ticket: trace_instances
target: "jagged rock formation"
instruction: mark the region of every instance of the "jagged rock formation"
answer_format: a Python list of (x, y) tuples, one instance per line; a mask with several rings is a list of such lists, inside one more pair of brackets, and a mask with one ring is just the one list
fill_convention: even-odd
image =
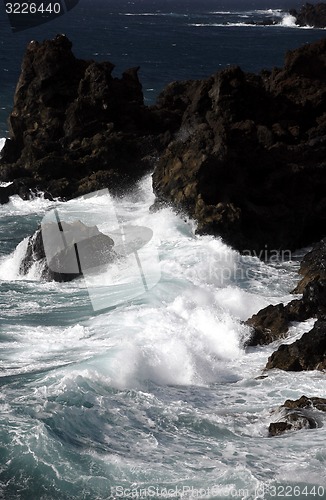
[(179, 112), (182, 117), (180, 130), (159, 160), (153, 175), (153, 185), (158, 202), (168, 202), (185, 211), (198, 221), (198, 232), (223, 236), (225, 241), (241, 251), (249, 249), (259, 251), (266, 246), (270, 249), (293, 249), (301, 247), (324, 236), (326, 216), (326, 39), (287, 53), (284, 68), (256, 75), (244, 73), (239, 67), (228, 68), (203, 81), (178, 82), (169, 85), (159, 97), (159, 106)]
[(62, 34), (51, 41), (30, 43), (25, 54), (10, 121), (11, 138), (5, 144), (0, 162), (0, 181), (15, 181), (11, 187), (2, 189), (1, 200), (5, 202), (13, 192), (27, 197), (31, 188), (38, 188), (52, 195), (69, 198), (106, 187), (112, 190), (123, 188), (154, 166), (154, 159), (161, 155), (152, 177), (157, 203), (168, 202), (185, 211), (197, 220), (199, 232), (222, 236), (226, 242), (240, 250), (294, 249), (323, 238), (326, 219), (326, 39), (287, 53), (284, 68), (256, 75), (244, 73), (240, 68), (228, 68), (203, 81), (174, 82), (166, 87), (154, 107), (145, 107), (136, 68), (126, 71), (120, 79), (112, 77), (113, 65), (108, 62), (98, 63), (76, 59), (71, 51), (71, 42)]
[(137, 75), (138, 67), (127, 70), (120, 79), (112, 76), (114, 65), (109, 62), (98, 63), (76, 59), (71, 50), (72, 44), (64, 35), (58, 35), (55, 39), (40, 43), (33, 41), (28, 46), (23, 60), (21, 73), (16, 90), (13, 110), (10, 116), (10, 140), (6, 141), (0, 162), (0, 181), (15, 181), (11, 188), (4, 191), (0, 201), (7, 202), (8, 195), (16, 193), (27, 198), (30, 188), (37, 188), (56, 196), (70, 198), (105, 187), (116, 190), (124, 187), (153, 168), (153, 161), (172, 131), (177, 127), (174, 114), (161, 110), (152, 110), (144, 106), (142, 88)]
[(326, 370), (326, 319), (316, 321), (313, 329), (303, 335), (300, 339), (289, 345), (282, 344), (270, 357), (266, 365), (266, 369), (278, 368), (287, 371), (321, 370)]
[(308, 26), (318, 28), (326, 28), (326, 3), (322, 3), (314, 4), (307, 3), (298, 11), (294, 9), (290, 10), (290, 14), (296, 18), (296, 24), (299, 26)]
[(304, 258), (301, 264), (300, 271), (302, 278), (294, 292), (302, 292), (302, 297), (294, 300), (285, 305), (281, 304), (271, 305), (263, 309), (247, 320), (246, 324), (252, 327), (252, 335), (247, 342), (247, 346), (252, 346), (268, 344), (276, 340), (281, 340), (285, 337), (292, 322), (300, 322), (314, 317), (317, 321), (312, 330), (306, 333), (297, 341), (289, 345), (281, 345), (278, 349), (269, 359), (266, 366), (267, 369), (274, 368), (297, 371), (318, 369), (323, 371), (326, 367), (326, 274), (325, 270), (326, 254), (325, 239), (316, 245)]
[(313, 249), (305, 255), (302, 261), (300, 266), (299, 273), (302, 277), (302, 278), (296, 287), (293, 293), (302, 293), (307, 285), (312, 282), (316, 280), (326, 280), (326, 239), (323, 239), (313, 247)]
[(322, 426), (320, 412), (326, 412), (326, 399), (315, 397), (310, 398), (303, 396), (297, 400), (287, 400), (277, 411), (279, 418), (277, 422), (272, 422), (269, 427), (269, 436), (276, 436), (282, 434), (286, 431), (316, 428)]
[(308, 283), (303, 292), (302, 298), (293, 300), (286, 305), (280, 304), (268, 306), (261, 310), (246, 321), (246, 324), (253, 328), (252, 336), (248, 341), (247, 345), (251, 346), (268, 344), (274, 341), (284, 338), (292, 322), (301, 322), (311, 318), (321, 318), (326, 317), (326, 280), (321, 280), (317, 279)]

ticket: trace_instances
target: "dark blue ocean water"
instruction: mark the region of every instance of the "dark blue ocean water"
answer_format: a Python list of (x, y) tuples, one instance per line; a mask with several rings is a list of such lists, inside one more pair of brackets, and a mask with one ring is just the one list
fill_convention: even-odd
[[(154, 200), (149, 175), (126, 196), (112, 200), (107, 193), (89, 200), (79, 199), (62, 204), (38, 198), (26, 202), (14, 196), (8, 205), (0, 206), (0, 498), (6, 500), (51, 500), (164, 499), (269, 500), (286, 496), (301, 500), (326, 498), (326, 421), (321, 428), (289, 433), (277, 438), (268, 438), (268, 424), (283, 417), (275, 409), (288, 398), (295, 399), (303, 395), (325, 397), (325, 376), (322, 372), (290, 373), (271, 370), (267, 378), (258, 378), (277, 344), (245, 351), (242, 343), (248, 332), (242, 321), (271, 303), (290, 300), (298, 269), (297, 259), (273, 264), (242, 257), (217, 238), (195, 235), (195, 225), (166, 208), (153, 214), (148, 210)], [(6, 124), (25, 46), (32, 39), (42, 40), (63, 32), (71, 39), (76, 56), (114, 62), (117, 75), (130, 66), (141, 65), (140, 75), (147, 103), (152, 102), (166, 83), (178, 79), (202, 78), (230, 64), (238, 64), (250, 72), (281, 65), (286, 50), (325, 36), (325, 30), (298, 29), (282, 10), (298, 6), (296, 1), (144, 0), (81, 0), (77, 7), (57, 21), (13, 35), (1, 2), (0, 11), (0, 137), (6, 136)], [(100, 311), (91, 308), (91, 285), (81, 280), (63, 284), (42, 281), (40, 267), (34, 265), (26, 277), (18, 270), (27, 245), (27, 238), (51, 209), (67, 210), (81, 221), (83, 216), (95, 217), (101, 231), (109, 225), (108, 208), (113, 206), (118, 222), (151, 228), (161, 276), (159, 282), (145, 294), (134, 296), (133, 281), (120, 282), (119, 293), (132, 292), (127, 300)], [(312, 327), (313, 321), (291, 327), (286, 342), (292, 342)], [(244, 24), (272, 17), (279, 19), (278, 26), (260, 27)], [(153, 270), (148, 260), (142, 261), (145, 274)], [(108, 286), (107, 300), (115, 298)], [(113, 269), (108, 279), (117, 279)], [(95, 285), (103, 286), (103, 275)]]

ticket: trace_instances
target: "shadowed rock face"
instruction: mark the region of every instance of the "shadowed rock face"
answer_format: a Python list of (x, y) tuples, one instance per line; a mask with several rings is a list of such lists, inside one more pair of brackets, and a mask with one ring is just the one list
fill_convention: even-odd
[(290, 14), (296, 18), (296, 24), (300, 26), (309, 26), (317, 28), (326, 28), (326, 3), (319, 3), (314, 5), (307, 2), (298, 12), (294, 9), (290, 10)]
[[(0, 181), (16, 181), (9, 191), (28, 197), (30, 188), (37, 188), (48, 192), (55, 196), (70, 198), (105, 187), (118, 190), (123, 188), (152, 168), (153, 161), (165, 140), (164, 135), (168, 130), (175, 130), (177, 117), (172, 113), (158, 110), (152, 111), (143, 104), (142, 87), (137, 76), (138, 68), (133, 68), (124, 72), (121, 78), (111, 76), (114, 65), (109, 62), (98, 63), (76, 59), (71, 50), (72, 44), (65, 36), (59, 35), (53, 40), (48, 40), (42, 43), (32, 42), (28, 45), (23, 61), (21, 74), (17, 86), (14, 101), (14, 107), (9, 119), (10, 139), (6, 141), (0, 162)], [(8, 197), (3, 190), (0, 201), (6, 202)]]
[(224, 70), (203, 81), (194, 81), (170, 84), (159, 98), (159, 104), (182, 111), (182, 120), (180, 130), (161, 157), (153, 173), (153, 185), (158, 202), (170, 202), (198, 220), (198, 232), (223, 236), (225, 241), (241, 251), (249, 249), (259, 251), (266, 246), (270, 249), (294, 249), (320, 239), (324, 234), (326, 211), (326, 174), (326, 39), (287, 53), (284, 68), (262, 73), (258, 76), (244, 73), (237, 67)]
[(326, 332), (325, 328), (326, 308), (326, 285), (325, 272), (326, 250), (325, 240), (323, 239), (304, 257), (299, 272), (303, 277), (293, 292), (302, 292), (302, 297), (294, 300), (285, 305), (281, 304), (271, 305), (261, 310), (246, 321), (246, 324), (252, 327), (252, 335), (247, 342), (248, 346), (264, 345), (284, 338), (292, 322), (301, 322), (313, 317), (318, 320), (312, 330), (304, 334), (301, 339), (289, 345), (281, 345), (278, 349), (269, 359), (266, 368), (277, 368), (291, 371), (312, 370), (317, 369), (322, 370), (326, 368)]
[(76, 59), (71, 50), (71, 42), (61, 34), (51, 41), (30, 43), (26, 52), (10, 118), (10, 140), (6, 141), (0, 162), (0, 181), (15, 181), (10, 190), (2, 191), (1, 200), (5, 202), (12, 193), (28, 196), (30, 189), (37, 188), (56, 196), (70, 198), (106, 187), (112, 190), (124, 189), (154, 166), (154, 160), (160, 157), (153, 174), (153, 184), (158, 203), (168, 202), (185, 211), (198, 221), (198, 232), (217, 235), (239, 250), (253, 250), (258, 254), (267, 247), (270, 251), (281, 249), (292, 250), (323, 238), (326, 219), (326, 39), (287, 53), (284, 68), (256, 75), (244, 73), (239, 67), (224, 69), (206, 80), (175, 82), (167, 86), (153, 108), (144, 107), (141, 85), (137, 75), (138, 68), (127, 70), (120, 79), (112, 77), (113, 65), (108, 62), (98, 63)]
[(305, 255), (301, 263), (299, 273), (302, 277), (301, 281), (299, 282), (294, 291), (294, 293), (302, 293), (307, 285), (312, 282), (316, 280), (326, 280), (326, 239), (323, 239), (313, 247), (313, 249)]

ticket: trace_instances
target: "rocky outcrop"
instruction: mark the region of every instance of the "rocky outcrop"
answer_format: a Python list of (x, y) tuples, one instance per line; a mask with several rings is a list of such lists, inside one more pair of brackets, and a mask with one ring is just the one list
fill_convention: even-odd
[(325, 271), (326, 253), (325, 240), (322, 240), (303, 258), (299, 272), (303, 277), (293, 292), (302, 292), (302, 297), (285, 304), (270, 305), (251, 317), (246, 322), (252, 329), (252, 336), (246, 341), (246, 346), (252, 346), (268, 344), (276, 340), (281, 340), (285, 337), (292, 322), (301, 322), (311, 318), (318, 320), (312, 330), (306, 333), (294, 343), (289, 345), (281, 345), (278, 349), (269, 359), (266, 368), (278, 368), (286, 370), (301, 370), (326, 369), (326, 341), (323, 340), (324, 336), (326, 313), (326, 275)]
[(321, 412), (326, 412), (326, 399), (315, 397), (310, 398), (303, 396), (297, 400), (288, 400), (276, 411), (279, 417), (276, 422), (272, 422), (269, 426), (269, 436), (277, 436), (284, 433), (286, 431), (290, 431), (305, 429), (317, 428), (322, 425)]
[(129, 69), (119, 78), (112, 76), (114, 65), (110, 63), (79, 60), (73, 55), (71, 42), (62, 34), (53, 39), (40, 43), (33, 41), (28, 46), (23, 60), (21, 73), (14, 98), (14, 107), (9, 119), (10, 135), (1, 153), (0, 168), (0, 181), (20, 181), (20, 190), (14, 184), (7, 194), (3, 194), (0, 201), (6, 202), (10, 191), (27, 198), (32, 187), (51, 193), (55, 197), (69, 198), (106, 187), (114, 191), (123, 188), (153, 168), (153, 161), (172, 131), (178, 126), (178, 116), (165, 110), (151, 109), (144, 106), (142, 89), (138, 76), (138, 68)]
[(252, 328), (252, 336), (247, 340), (246, 345), (249, 346), (266, 345), (285, 336), (289, 328), (290, 319), (287, 308), (282, 304), (274, 305), (270, 305), (261, 310), (246, 321), (246, 324)]
[(326, 370), (326, 320), (319, 319), (315, 324), (312, 330), (304, 334), (300, 339), (289, 345), (285, 345), (283, 344), (270, 356), (266, 365), (266, 369), (276, 368), (287, 371), (320, 370)]
[(302, 277), (302, 278), (294, 290), (294, 293), (302, 293), (307, 285), (312, 282), (318, 280), (326, 280), (326, 239), (323, 239), (313, 247), (313, 249), (305, 255), (302, 261), (300, 266), (299, 273)]
[(227, 243), (240, 250), (285, 249), (297, 249), (323, 237), (326, 219), (326, 159), (326, 39), (287, 53), (284, 68), (256, 75), (246, 74), (238, 67), (228, 68), (203, 81), (193, 81), (170, 84), (159, 97), (158, 106), (171, 108), (182, 114), (180, 131), (170, 143), (158, 162), (153, 175), (153, 184), (158, 203), (170, 203), (194, 217), (198, 223), (198, 232), (222, 236)]
[(246, 321), (246, 324), (252, 328), (252, 334), (250, 338), (247, 342), (247, 346), (263, 345), (268, 344), (276, 340), (279, 340), (285, 337), (292, 322), (301, 322), (311, 318), (321, 318), (326, 317), (326, 280), (320, 280), (316, 278), (312, 281), (304, 289), (302, 298), (293, 300), (286, 305), (280, 304), (274, 305), (270, 305), (261, 310)]
[(308, 26), (318, 28), (326, 28), (326, 3), (322, 3), (314, 4), (307, 3), (298, 11), (294, 9), (290, 10), (290, 14), (296, 18), (296, 24), (299, 26)]
[(73, 223), (60, 222), (60, 232), (65, 234), (62, 238), (58, 232), (58, 225), (54, 223), (48, 223), (43, 225), (29, 238), (25, 255), (20, 266), (20, 273), (26, 275), (34, 264), (39, 264), (42, 279), (66, 282), (83, 276), (83, 271), (113, 262), (117, 256), (114, 250), (114, 241), (108, 236), (100, 232), (96, 226), (89, 227), (77, 220)]
[(287, 53), (284, 68), (256, 75), (244, 73), (239, 67), (227, 68), (205, 80), (197, 81), (175, 82), (167, 86), (153, 107), (145, 107), (137, 68), (127, 70), (120, 79), (112, 76), (113, 66), (110, 62), (98, 63), (76, 59), (71, 50), (71, 42), (61, 34), (53, 40), (28, 45), (14, 99), (14, 108), (10, 116), (10, 140), (6, 141), (0, 162), (0, 181), (16, 181), (1, 197), (6, 202), (11, 192), (27, 197), (31, 189), (40, 189), (54, 197), (69, 198), (107, 187), (112, 191), (124, 188), (152, 168), (160, 155), (153, 176), (153, 184), (158, 203), (170, 203), (198, 220), (198, 232), (217, 235), (239, 250), (254, 250), (258, 255), (262, 250), (295, 249), (323, 238), (326, 219), (326, 39)]

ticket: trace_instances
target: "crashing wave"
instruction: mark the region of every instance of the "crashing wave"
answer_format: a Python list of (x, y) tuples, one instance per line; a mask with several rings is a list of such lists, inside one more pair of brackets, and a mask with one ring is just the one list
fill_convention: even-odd
[(282, 19), (280, 23), (281, 26), (288, 27), (298, 28), (298, 26), (296, 23), (296, 18), (290, 14), (286, 14)]

